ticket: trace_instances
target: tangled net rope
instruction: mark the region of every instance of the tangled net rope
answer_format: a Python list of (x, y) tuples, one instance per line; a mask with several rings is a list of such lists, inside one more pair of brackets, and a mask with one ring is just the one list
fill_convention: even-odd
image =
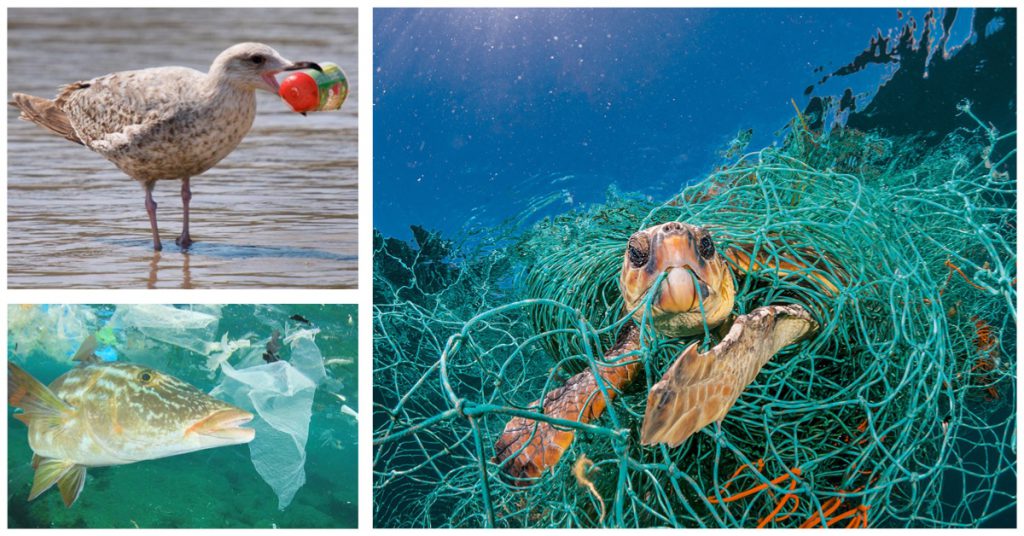
[[(417, 229), (417, 248), (378, 236), (375, 241), (374, 380), (374, 505), (376, 526), (717, 527), (975, 527), (1012, 514), (1015, 504), (1016, 179), (1005, 170), (1014, 153), (1015, 133), (999, 134), (976, 119), (977, 128), (957, 130), (935, 147), (843, 129), (815, 136), (797, 119), (784, 145), (748, 154), (663, 204), (616, 194), (604, 205), (541, 221), (522, 233), (504, 232), (461, 248)], [(827, 258), (846, 273), (836, 296), (800, 281), (829, 266), (784, 279), (765, 266), (738, 280), (736, 311), (741, 314), (769, 303), (803, 303), (823, 327), (815, 336), (774, 356), (717, 428), (711, 425), (676, 448), (640, 446), (639, 435), (647, 393), (689, 341), (660, 338), (645, 324), (640, 344), (645, 376), (609, 402), (605, 414), (589, 424), (553, 419), (541, 413), (536, 402), (574, 373), (600, 363), (627, 317), (616, 284), (626, 239), (637, 230), (672, 219), (709, 227), (720, 249), (744, 242), (773, 260)], [(495, 442), (513, 416), (523, 416), (577, 432), (559, 464), (527, 485), (509, 478), (493, 459)], [(965, 102), (960, 112), (974, 118)]]

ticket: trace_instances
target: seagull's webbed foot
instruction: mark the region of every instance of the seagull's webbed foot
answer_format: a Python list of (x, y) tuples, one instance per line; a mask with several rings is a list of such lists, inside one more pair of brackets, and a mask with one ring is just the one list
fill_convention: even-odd
[(187, 249), (194, 243), (188, 234), (184, 233), (180, 235), (175, 239), (175, 244), (179, 246), (183, 250)]

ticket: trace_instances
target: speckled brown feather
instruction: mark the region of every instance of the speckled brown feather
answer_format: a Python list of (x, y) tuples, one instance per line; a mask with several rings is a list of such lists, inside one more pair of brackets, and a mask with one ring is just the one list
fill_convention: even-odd
[[(275, 73), (289, 64), (270, 47), (257, 43), (241, 43), (226, 50), (217, 57), (207, 73), (184, 67), (162, 67), (118, 72), (61, 87), (56, 98), (51, 100), (24, 94), (14, 94), (12, 103), (22, 111), (22, 117), (102, 155), (135, 180), (145, 183), (168, 179), (182, 179), (197, 176), (211, 168), (235, 149), (249, 130), (255, 117), (256, 103), (254, 92), (262, 71), (275, 62)], [(266, 58), (260, 67), (244, 67), (239, 62), (249, 54), (261, 54)]]
[(724, 339), (707, 353), (697, 353), (696, 344), (690, 345), (676, 360), (660, 380), (650, 391), (641, 432), (641, 444), (665, 443), (675, 448), (697, 431), (713, 422), (722, 420), (744, 390), (755, 378), (761, 369), (779, 350), (817, 330), (817, 324), (802, 306), (793, 304), (760, 307), (748, 314), (739, 316)]
[[(511, 456), (516, 456), (505, 463), (504, 470), (510, 475), (517, 478), (535, 478), (557, 463), (574, 438), (574, 432), (564, 429), (558, 429), (547, 423), (520, 417), (515, 417), (509, 421), (495, 445), (494, 463), (501, 463)], [(591, 368), (570, 378), (563, 386), (548, 393), (543, 400), (543, 414), (556, 418), (587, 423), (597, 419), (607, 407)], [(612, 366), (599, 365), (598, 369), (606, 385), (609, 398), (614, 399), (619, 391), (631, 382), (641, 370), (639, 357), (628, 358), (620, 363), (617, 358), (639, 348), (639, 329), (631, 322), (620, 334), (617, 343), (606, 355), (604, 361), (619, 364)]]
[(115, 73), (90, 80), (87, 87), (68, 94), (63, 108), (76, 132), (89, 148), (104, 156), (131, 177), (143, 182), (165, 179), (177, 179), (199, 175), (212, 167), (236, 148), (254, 122), (256, 102), (254, 92), (218, 82), (207, 74), (183, 67), (161, 67)]
[(81, 82), (70, 86), (65, 86), (57, 99), (51, 100), (21, 93), (14, 93), (12, 104), (20, 110), (20, 119), (34, 123), (73, 142), (84, 145), (83, 141), (78, 137), (67, 116), (61, 106), (61, 98), (78, 87), (81, 87)]

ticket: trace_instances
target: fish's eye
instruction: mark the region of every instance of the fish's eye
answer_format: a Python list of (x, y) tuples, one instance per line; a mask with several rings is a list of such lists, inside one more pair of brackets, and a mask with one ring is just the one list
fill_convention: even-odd
[(639, 268), (647, 264), (649, 257), (649, 240), (645, 234), (639, 233), (630, 238), (628, 245), (628, 254), (631, 265), (635, 268)]
[(150, 372), (144, 371), (139, 374), (138, 379), (143, 383), (149, 383), (153, 378), (152, 374)]
[(700, 240), (698, 246), (698, 252), (703, 259), (709, 259), (713, 257), (715, 253), (715, 247), (709, 235), (704, 235)]
[(250, 57), (250, 61), (254, 64), (257, 65), (262, 65), (266, 60), (266, 59), (263, 55), (257, 54)]

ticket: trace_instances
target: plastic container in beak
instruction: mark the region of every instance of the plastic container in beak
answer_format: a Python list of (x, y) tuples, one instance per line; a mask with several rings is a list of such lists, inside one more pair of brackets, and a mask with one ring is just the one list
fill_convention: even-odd
[(339, 110), (347, 97), (349, 88), (345, 74), (339, 66), (333, 63), (320, 63), (321, 71), (312, 68), (295, 71), (281, 82), (279, 90), (280, 97), (296, 112), (303, 113), (310, 112)]

